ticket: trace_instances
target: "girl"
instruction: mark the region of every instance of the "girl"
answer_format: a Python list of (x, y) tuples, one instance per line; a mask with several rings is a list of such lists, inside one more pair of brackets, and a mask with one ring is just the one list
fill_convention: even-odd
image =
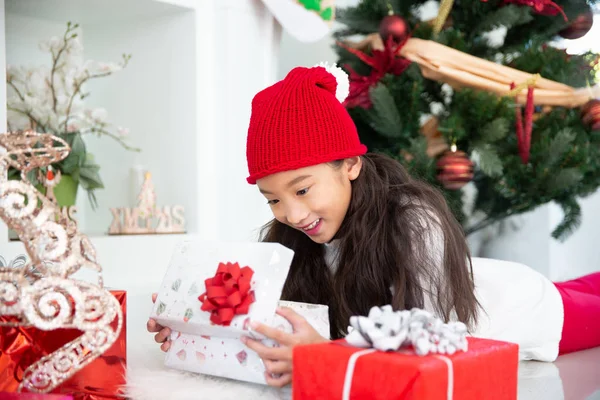
[[(344, 337), (351, 315), (366, 315), (371, 307), (390, 304), (396, 309), (425, 308), (446, 321), (459, 320), (468, 325), (471, 335), (519, 343), (521, 358), (553, 362), (557, 355), (600, 345), (600, 273), (556, 285), (529, 267), (514, 263), (471, 258), (462, 230), (439, 192), (426, 184), (412, 179), (398, 162), (382, 155), (368, 154), (360, 141), (354, 124), (342, 103), (348, 92), (348, 77), (337, 67), (318, 66), (311, 68), (295, 68), (281, 81), (257, 94), (253, 100), (247, 143), (248, 183), (257, 185), (276, 217), (262, 229), (260, 240), (279, 243), (294, 250), (295, 256), (281, 297), (287, 300), (329, 305), (332, 339)], [(266, 366), (268, 383), (280, 387), (291, 382), (293, 346), (324, 341), (304, 319), (289, 309), (277, 310), (292, 323), (295, 332), (289, 335), (261, 324), (253, 328), (280, 343), (279, 348), (267, 348), (259, 342), (244, 338), (246, 345), (260, 355)], [(149, 320), (148, 327), (163, 350), (168, 351), (170, 331)]]

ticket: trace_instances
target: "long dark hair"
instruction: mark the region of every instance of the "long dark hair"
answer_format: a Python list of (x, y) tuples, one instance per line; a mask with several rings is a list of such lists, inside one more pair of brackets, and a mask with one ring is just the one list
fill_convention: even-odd
[[(371, 307), (391, 304), (396, 309), (424, 308), (428, 300), (438, 316), (446, 321), (456, 318), (471, 327), (477, 319), (477, 302), (474, 292), (471, 258), (463, 231), (450, 210), (442, 194), (430, 185), (411, 178), (403, 166), (388, 156), (370, 153), (362, 157), (362, 169), (357, 179), (353, 181), (350, 205), (341, 228), (334, 239), (339, 239), (338, 266), (336, 273), (332, 275), (325, 262), (324, 246), (314, 242), (305, 234), (274, 219), (261, 229), (261, 241), (277, 242), (296, 251), (282, 294), (282, 299), (328, 305), (330, 310), (331, 336), (335, 338), (343, 337), (347, 330), (350, 315), (367, 315)], [(331, 166), (339, 167), (342, 161), (338, 161)]]

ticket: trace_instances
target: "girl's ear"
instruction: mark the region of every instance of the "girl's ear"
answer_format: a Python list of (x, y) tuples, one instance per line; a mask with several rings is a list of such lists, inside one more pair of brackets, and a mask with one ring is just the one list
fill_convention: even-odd
[(359, 156), (348, 158), (344, 160), (344, 167), (346, 171), (349, 180), (352, 181), (356, 179), (359, 175), (362, 167), (362, 158)]

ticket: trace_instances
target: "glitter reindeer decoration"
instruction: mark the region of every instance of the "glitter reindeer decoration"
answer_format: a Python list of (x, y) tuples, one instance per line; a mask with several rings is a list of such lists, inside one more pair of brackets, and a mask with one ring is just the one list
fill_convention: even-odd
[[(0, 325), (19, 326), (29, 326), (44, 330), (63, 328), (74, 328), (83, 331), (82, 335), (29, 366), (24, 373), (18, 391), (49, 392), (64, 382), (111, 347), (116, 340), (122, 327), (123, 317), (118, 301), (103, 286), (100, 266), (96, 261), (95, 251), (89, 239), (78, 231), (76, 223), (61, 213), (56, 202), (42, 195), (26, 178), (27, 173), (37, 168), (44, 168), (65, 158), (69, 153), (70, 149), (67, 143), (58, 137), (29, 131), (0, 134), (0, 146), (6, 148), (6, 153), (0, 155), (0, 216), (8, 226), (18, 234), (25, 247), (31, 261), (25, 264), (10, 268), (0, 268), (0, 315), (12, 317), (10, 322), (0, 322)], [(71, 276), (82, 268), (89, 268), (97, 272), (98, 276), (96, 283), (79, 280)], [(9, 166), (21, 171), (21, 181), (6, 180)]]

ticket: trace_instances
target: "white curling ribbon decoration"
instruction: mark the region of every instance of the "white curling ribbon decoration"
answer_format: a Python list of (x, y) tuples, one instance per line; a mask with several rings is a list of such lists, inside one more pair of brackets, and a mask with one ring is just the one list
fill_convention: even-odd
[(372, 307), (367, 317), (361, 316), (354, 316), (350, 318), (349, 332), (345, 339), (352, 346), (370, 349), (357, 352), (350, 359), (347, 367), (343, 390), (343, 400), (350, 399), (351, 388), (354, 368), (359, 357), (372, 353), (378, 350), (387, 352), (400, 350), (405, 347), (412, 347), (416, 355), (421, 356), (432, 355), (444, 362), (447, 366), (448, 378), (447, 399), (452, 400), (454, 377), (451, 359), (442, 354), (452, 355), (457, 351), (466, 351), (468, 346), (466, 325), (460, 322), (452, 322), (447, 324), (427, 311), (415, 308), (411, 310), (394, 311), (390, 305), (380, 307)]

